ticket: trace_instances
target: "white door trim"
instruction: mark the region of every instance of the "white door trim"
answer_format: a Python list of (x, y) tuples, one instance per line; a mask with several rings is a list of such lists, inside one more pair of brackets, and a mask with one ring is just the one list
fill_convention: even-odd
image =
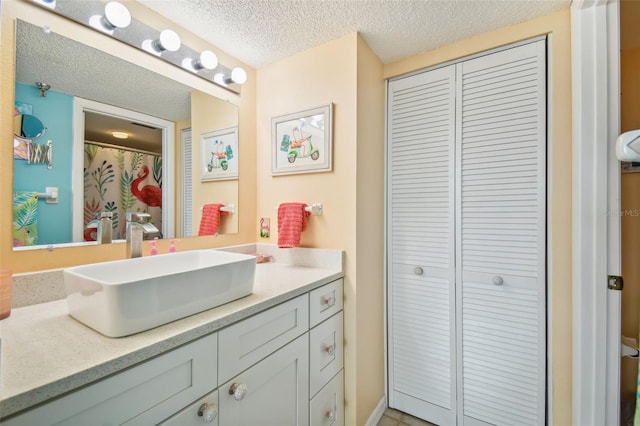
[(83, 242), (83, 236), (82, 232), (84, 205), (84, 193), (76, 188), (84, 188), (83, 178), (84, 162), (84, 112), (89, 111), (120, 118), (134, 120), (139, 123), (146, 124), (162, 129), (162, 154), (163, 158), (162, 167), (163, 178), (162, 193), (163, 204), (172, 208), (162, 208), (162, 230), (163, 238), (173, 238), (175, 234), (175, 180), (174, 176), (175, 152), (174, 144), (175, 134), (175, 126), (173, 122), (130, 110), (74, 96), (73, 116), (74, 128), (73, 136), (72, 183), (73, 188), (72, 203), (73, 208), (72, 219), (73, 228), (72, 235), (74, 242)]
[(610, 264), (615, 263), (615, 253), (619, 251), (619, 239), (608, 240), (608, 229), (615, 230), (616, 215), (608, 215), (610, 187), (614, 174), (607, 165), (614, 163), (609, 157), (615, 152), (611, 148), (619, 130), (619, 20), (617, 0), (574, 0), (571, 7), (572, 66), (573, 196), (572, 236), (573, 254), (572, 276), (573, 334), (573, 393), (572, 416), (574, 425), (617, 425), (619, 406), (615, 373), (619, 368), (619, 339), (615, 342), (615, 323), (608, 318), (619, 318), (619, 292), (608, 291), (606, 285)]

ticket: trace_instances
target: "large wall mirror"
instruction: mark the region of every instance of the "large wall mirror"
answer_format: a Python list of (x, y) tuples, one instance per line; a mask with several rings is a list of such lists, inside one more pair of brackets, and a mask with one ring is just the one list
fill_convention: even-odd
[[(15, 115), (41, 122), (45, 130), (31, 139), (16, 132), (14, 143), (14, 212), (17, 193), (28, 197), (39, 192), (40, 196), (32, 207), (38, 211), (36, 223), (13, 230), (14, 248), (86, 242), (95, 239), (95, 217), (98, 212), (111, 211), (114, 218), (114, 239), (123, 238), (125, 210), (149, 212), (164, 238), (197, 236), (201, 207), (208, 203), (237, 203), (238, 178), (203, 181), (201, 167), (192, 163), (192, 155), (199, 159), (200, 134), (232, 129), (238, 128), (238, 107), (226, 101), (218, 99), (144, 68), (18, 19), (16, 25)], [(51, 142), (51, 167), (22, 158), (19, 151), (26, 138), (31, 150), (37, 150)], [(219, 233), (238, 233), (236, 217), (221, 225)], [(58, 188), (57, 203), (46, 202), (46, 187)], [(192, 199), (194, 194), (207, 194), (206, 198)]]

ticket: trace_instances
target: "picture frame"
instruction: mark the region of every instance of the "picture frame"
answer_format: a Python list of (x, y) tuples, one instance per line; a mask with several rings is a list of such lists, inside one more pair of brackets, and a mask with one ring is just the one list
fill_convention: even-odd
[(238, 126), (225, 128), (210, 131), (200, 134), (201, 154), (201, 181), (231, 180), (238, 179), (239, 175), (238, 158), (239, 158), (238, 141)]
[(332, 118), (333, 103), (293, 113), (272, 117), (271, 122), (272, 138), (271, 142), (272, 148), (272, 175), (283, 175), (319, 172), (327, 172), (332, 170)]

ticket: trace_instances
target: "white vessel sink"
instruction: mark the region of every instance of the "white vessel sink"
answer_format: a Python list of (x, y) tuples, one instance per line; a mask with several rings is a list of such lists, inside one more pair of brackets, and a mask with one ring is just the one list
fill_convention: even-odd
[(254, 256), (214, 250), (196, 250), (85, 265), (65, 269), (63, 273), (70, 315), (84, 324), (109, 337), (120, 337), (140, 332), (224, 304), (252, 293), (254, 281), (256, 260)]

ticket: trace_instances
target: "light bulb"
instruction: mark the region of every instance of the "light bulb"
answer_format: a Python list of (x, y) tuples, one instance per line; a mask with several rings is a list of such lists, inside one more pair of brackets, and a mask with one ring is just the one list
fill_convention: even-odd
[(200, 70), (205, 69), (212, 70), (216, 68), (218, 64), (218, 59), (216, 55), (212, 51), (206, 50), (200, 54), (199, 59), (185, 58), (183, 59), (182, 64), (183, 68), (193, 72), (197, 72)]
[(198, 61), (194, 61), (194, 67), (197, 69), (207, 69), (212, 70), (216, 68), (218, 64), (218, 59), (215, 53), (209, 50), (204, 50), (206, 51), (201, 52), (200, 57)]
[(106, 4), (105, 8), (104, 23), (111, 27), (111, 29), (120, 28), (125, 28), (129, 26), (131, 22), (131, 15), (127, 8), (123, 4), (113, 1)]
[(166, 29), (161, 32), (158, 40), (155, 41), (155, 47), (161, 52), (165, 50), (172, 52), (176, 51), (180, 48), (181, 44), (181, 40), (178, 34), (172, 30)]
[(131, 24), (131, 15), (127, 8), (122, 4), (115, 1), (113, 1), (106, 4), (104, 16), (94, 15), (89, 18), (89, 25), (98, 30), (106, 33), (112, 35), (115, 29), (120, 28), (125, 28)]
[(245, 70), (241, 68), (237, 67), (232, 70), (231, 75), (231, 81), (238, 84), (242, 84), (246, 82), (247, 78), (247, 74)]
[(36, 3), (51, 9), (55, 9), (56, 7), (56, 0), (32, 0)]

